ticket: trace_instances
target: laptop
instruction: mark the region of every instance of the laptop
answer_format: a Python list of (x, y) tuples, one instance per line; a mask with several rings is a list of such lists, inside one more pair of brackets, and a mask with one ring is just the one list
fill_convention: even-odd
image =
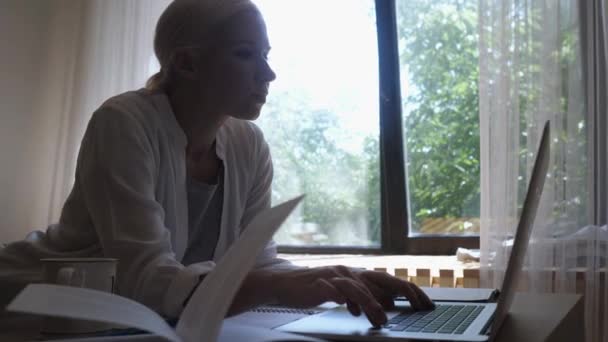
[(429, 311), (413, 311), (407, 302), (397, 302), (396, 310), (387, 312), (388, 322), (384, 327), (373, 329), (364, 314), (359, 317), (352, 316), (343, 305), (328, 310), (315, 313), (274, 328), (280, 331), (334, 340), (365, 341), (389, 341), (418, 340), (453, 341), (493, 341), (507, 316), (516, 292), (517, 281), (520, 276), (533, 225), (547, 173), (550, 156), (550, 130), (548, 120), (544, 127), (540, 144), (513, 244), (499, 298), (497, 303), (436, 302), (436, 308)]

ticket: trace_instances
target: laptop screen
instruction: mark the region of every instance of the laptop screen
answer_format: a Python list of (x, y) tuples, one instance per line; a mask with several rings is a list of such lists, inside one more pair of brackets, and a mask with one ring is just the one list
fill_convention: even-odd
[(537, 154), (522, 211), (508, 263), (497, 307), (490, 340), (493, 340), (500, 329), (506, 317), (514, 298), (518, 281), (521, 275), (524, 261), (532, 229), (539, 204), (547, 173), (550, 157), (550, 123), (548, 120), (544, 126), (539, 149)]

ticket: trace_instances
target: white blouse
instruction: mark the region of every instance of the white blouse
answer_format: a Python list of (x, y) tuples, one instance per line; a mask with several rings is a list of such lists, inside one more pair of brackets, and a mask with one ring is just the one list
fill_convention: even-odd
[[(176, 120), (166, 94), (143, 89), (122, 94), (108, 100), (95, 112), (88, 125), (79, 153), (74, 187), (64, 206), (59, 224), (49, 226), (46, 233), (38, 231), (29, 234), (25, 240), (12, 243), (0, 251), (0, 279), (13, 275), (34, 279), (33, 273), (40, 271), (39, 259), (43, 257), (98, 256), (118, 258), (117, 293), (141, 302), (168, 318), (178, 317), (187, 296), (196, 285), (200, 276), (210, 271), (255, 215), (270, 205), (272, 174), (272, 164), (268, 146), (260, 129), (254, 123), (230, 118), (219, 130), (216, 137), (216, 153), (224, 162), (224, 195), (221, 218), (221, 229), (212, 261), (195, 263), (186, 267), (180, 263), (188, 244), (188, 213), (186, 169), (186, 136)], [(256, 268), (273, 268), (294, 267), (285, 260), (277, 259), (275, 246), (272, 241), (258, 257)]]

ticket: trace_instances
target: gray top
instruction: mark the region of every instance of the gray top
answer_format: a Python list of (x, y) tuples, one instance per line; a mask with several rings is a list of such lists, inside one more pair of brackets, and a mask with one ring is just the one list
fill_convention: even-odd
[(219, 171), (215, 182), (205, 183), (188, 176), (187, 181), (188, 203), (189, 232), (188, 245), (181, 263), (185, 265), (205, 261), (212, 260), (219, 236), (223, 203), (223, 174), (224, 170), (222, 165)]

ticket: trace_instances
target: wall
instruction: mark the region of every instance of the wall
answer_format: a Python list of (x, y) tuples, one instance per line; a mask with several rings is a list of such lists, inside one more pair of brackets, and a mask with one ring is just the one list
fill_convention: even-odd
[(149, 76), (154, 28), (159, 15), (168, 4), (168, 0), (111, 0), (0, 0), (0, 40), (2, 46), (0, 72), (0, 243), (23, 238), (32, 229), (42, 229), (58, 220), (62, 206), (71, 189), (74, 178), (75, 161), (81, 139), (91, 114), (105, 99), (128, 90), (140, 88)]
[(40, 56), (44, 55), (49, 15), (49, 1), (27, 0), (1, 0), (0, 5), (0, 41), (2, 45), (0, 65), (0, 241), (8, 241), (22, 238), (25, 231), (30, 230), (31, 221), (26, 213), (35, 193), (31, 188), (17, 187), (15, 179), (33, 165), (24, 151), (35, 137), (35, 124), (42, 114), (35, 110), (35, 98), (38, 92), (39, 76), (43, 63)]

